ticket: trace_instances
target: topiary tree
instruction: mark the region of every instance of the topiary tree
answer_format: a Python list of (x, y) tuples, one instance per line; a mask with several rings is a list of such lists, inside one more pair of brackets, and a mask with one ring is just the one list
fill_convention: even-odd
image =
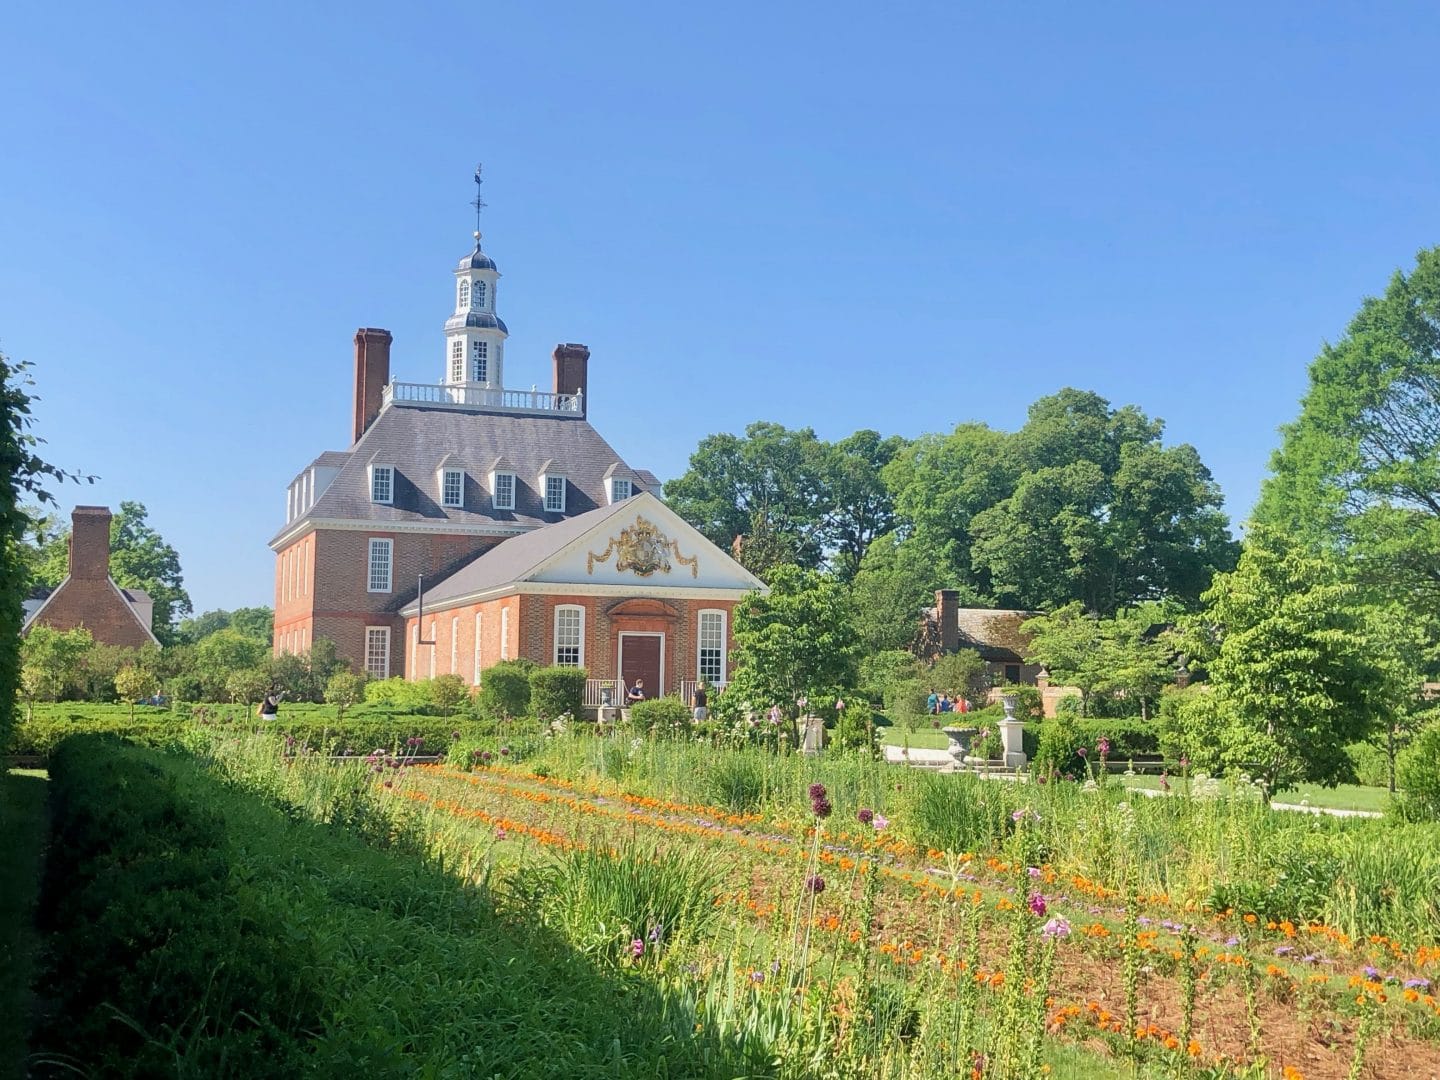
[(691, 736), (693, 720), (691, 711), (679, 697), (669, 696), (637, 702), (628, 708), (629, 722), (651, 738), (663, 740), (674, 739), (687, 739)]
[(530, 674), (539, 667), (531, 661), (512, 660), (499, 662), (484, 670), (481, 684), (480, 703), (482, 710), (492, 717), (509, 718), (529, 715), (531, 694)]
[(325, 686), (325, 701), (337, 707), (337, 720), (343, 720), (344, 710), (365, 700), (367, 677), (364, 673), (340, 672), (331, 676)]
[(468, 699), (469, 689), (459, 675), (451, 674), (442, 674), (429, 681), (429, 702), (441, 711), (443, 715), (451, 715), (460, 704)]
[(128, 666), (120, 669), (114, 677), (114, 684), (118, 695), (129, 704), (130, 715), (133, 720), (135, 700), (153, 698), (160, 690), (160, 681), (156, 673), (137, 666)]
[(565, 715), (578, 719), (582, 714), (587, 673), (583, 668), (554, 666), (536, 669), (530, 676), (530, 707), (536, 717), (544, 722)]

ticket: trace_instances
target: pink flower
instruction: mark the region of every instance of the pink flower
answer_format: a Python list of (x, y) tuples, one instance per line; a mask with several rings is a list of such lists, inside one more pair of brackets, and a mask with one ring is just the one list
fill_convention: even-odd
[(883, 814), (875, 813), (873, 820), (873, 825), (876, 831), (882, 831), (888, 827), (890, 821)]
[(1047, 902), (1043, 895), (1037, 892), (1032, 894), (1029, 898), (1028, 905), (1032, 913), (1038, 917), (1042, 917), (1046, 914), (1047, 908)]
[(1042, 934), (1045, 938), (1056, 939), (1067, 937), (1071, 932), (1071, 926), (1065, 918), (1057, 916), (1050, 919), (1042, 928)]
[(632, 957), (637, 959), (643, 956), (645, 949), (645, 943), (640, 937), (632, 940), (630, 948)]

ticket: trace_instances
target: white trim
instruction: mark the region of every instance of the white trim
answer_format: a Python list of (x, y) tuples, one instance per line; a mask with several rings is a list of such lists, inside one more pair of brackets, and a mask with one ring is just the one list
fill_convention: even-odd
[(482, 649), (483, 633), (482, 612), (477, 611), (474, 617), (473, 684), (477, 687), (481, 686), (482, 670)]
[[(393, 505), (394, 501), (396, 472), (395, 466), (390, 464), (372, 463), (368, 466), (369, 492), (369, 502), (376, 505)], [(379, 499), (375, 498), (376, 486), (376, 476), (377, 470), (385, 470), (389, 473), (388, 483), (389, 493), (387, 498)]]
[(623, 681), (623, 663), (624, 641), (625, 637), (658, 637), (660, 641), (659, 676), (659, 690), (652, 696), (657, 697), (664, 697), (665, 672), (666, 636), (665, 632), (657, 632), (621, 631), (618, 635), (619, 640), (618, 647), (616, 674), (619, 679)]
[(458, 643), (459, 615), (452, 616), (451, 625), (451, 647), (450, 674), (458, 675), (458, 659), (459, 661)]
[[(589, 584), (516, 581), (443, 600), (432, 600), (427, 593), (426, 610), (441, 612), (457, 607), (514, 595), (548, 595), (650, 598), (686, 600), (741, 600), (753, 593), (754, 589), (714, 588), (648, 587), (643, 584)], [(400, 609), (399, 615), (412, 616), (418, 611), (414, 603)]]
[(389, 521), (371, 518), (337, 519), (316, 519), (303, 520), (293, 528), (278, 535), (269, 542), (272, 551), (279, 552), (299, 538), (319, 530), (401, 532), (423, 534), (439, 534), (507, 537), (531, 532), (543, 527), (547, 523), (527, 524), (498, 523), (475, 525), (449, 521), (439, 524), (429, 522)]
[[(387, 594), (393, 592), (394, 576), (394, 540), (386, 537), (369, 537), (367, 544), (366, 576), (367, 592), (373, 594)], [(385, 588), (374, 588), (375, 574), (375, 562), (376, 544), (385, 544)]]
[(428, 639), (430, 651), (429, 678), (433, 680), (436, 675), (436, 653), (438, 649), (436, 634), (436, 620), (432, 617)]
[[(391, 653), (391, 628), (387, 626), (366, 626), (364, 662), (366, 673), (372, 678), (389, 678), (392, 660)], [(384, 648), (384, 671), (382, 675), (376, 676), (370, 666), (370, 650), (371, 634), (376, 631), (383, 632)]]
[[(728, 613), (724, 609), (712, 608), (703, 608), (696, 612), (695, 638), (696, 642), (696, 683), (706, 682), (713, 686), (725, 685), (728, 680)], [(701, 671), (701, 659), (704, 643), (702, 628), (704, 617), (711, 614), (720, 616), (720, 668), (718, 678), (711, 679)]]
[(509, 660), (509, 646), (510, 610), (509, 606), (501, 606), (501, 631), (500, 660)]
[(409, 657), (408, 664), (410, 681), (418, 681), (419, 675), (419, 664), (418, 657), (419, 641), (421, 636), (419, 620), (416, 619), (409, 650)]
[[(448, 508), (464, 508), (465, 476), (465, 470), (456, 468), (442, 467), (439, 471), (441, 506)], [(459, 489), (458, 502), (449, 502), (447, 487), (447, 479), (452, 476), (458, 476)]]
[[(516, 499), (518, 484), (518, 476), (514, 471), (500, 470), (495, 470), (490, 473), (490, 490), (492, 498), (492, 508), (498, 510), (514, 510), (516, 505)], [(498, 478), (502, 476), (508, 476), (510, 480), (510, 498), (508, 503), (500, 503), (498, 496)]]
[[(566, 511), (568, 491), (568, 479), (563, 473), (541, 473), (541, 499), (543, 512), (564, 514)], [(550, 490), (551, 481), (559, 481), (559, 506), (551, 507)]]
[(567, 666), (585, 667), (585, 610), (584, 605), (562, 604), (555, 606), (552, 623), (552, 664), (560, 667), (559, 651), (560, 647), (560, 618), (562, 612), (577, 612), (579, 616), (578, 623), (578, 658), (576, 664)]

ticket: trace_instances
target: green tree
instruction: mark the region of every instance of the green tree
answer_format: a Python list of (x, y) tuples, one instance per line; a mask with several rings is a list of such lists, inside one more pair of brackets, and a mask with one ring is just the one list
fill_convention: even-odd
[(115, 689), (120, 698), (128, 704), (131, 719), (134, 715), (134, 706), (137, 700), (150, 699), (160, 692), (160, 680), (153, 671), (140, 666), (128, 666), (120, 669), (116, 674), (114, 680)]
[[(194, 647), (192, 672), (199, 681), (205, 701), (221, 701), (228, 693), (227, 681), (232, 673), (261, 668), (270, 653), (267, 645), (227, 628), (210, 635)], [(266, 677), (267, 685), (271, 676), (267, 672)]]
[(829, 447), (825, 467), (825, 511), (822, 519), (821, 540), (835, 574), (842, 582), (854, 579), (872, 542), (893, 529), (895, 523), (894, 500), (883, 478), (883, 470), (906, 443), (899, 435), (883, 438), (875, 430), (859, 430)]
[(231, 702), (249, 705), (259, 702), (271, 688), (270, 674), (264, 667), (256, 666), (229, 672), (224, 681), (224, 692)]
[(57, 701), (64, 693), (67, 685), (77, 679), (85, 656), (94, 643), (92, 635), (82, 627), (62, 632), (46, 625), (35, 625), (21, 641), (21, 687), (32, 715), (34, 701)]
[[(110, 573), (119, 586), (144, 590), (154, 602), (152, 630), (164, 645), (177, 641), (176, 620), (192, 611), (191, 601), (183, 586), (183, 577), (178, 554), (148, 522), (148, 511), (142, 503), (123, 500), (110, 525)], [(57, 586), (68, 573), (69, 528), (65, 528), (54, 536), (44, 549), (38, 574), (44, 584)]]
[(976, 701), (983, 697), (985, 666), (978, 652), (970, 649), (961, 649), (954, 652), (937, 657), (927, 672), (921, 676), (921, 681), (927, 685), (927, 689), (934, 689), (948, 694), (952, 697), (963, 697), (971, 701)]
[(328, 680), (325, 690), (325, 701), (337, 707), (337, 720), (342, 720), (345, 709), (365, 700), (367, 678), (365, 674), (346, 671), (335, 674)]
[(270, 644), (273, 639), (273, 610), (267, 607), (250, 607), (228, 611), (221, 609), (210, 610), (194, 617), (181, 620), (176, 629), (176, 641), (192, 644), (199, 642), (209, 635), (224, 629), (233, 629), (245, 635)]
[(1164, 689), (1175, 682), (1178, 665), (1178, 647), (1169, 625), (1179, 613), (1172, 605), (1157, 602), (1123, 610), (1102, 624), (1105, 672), (1098, 688), (1136, 706), (1142, 719), (1148, 721), (1153, 717)]
[(726, 693), (760, 711), (776, 703), (793, 714), (797, 700), (806, 699), (816, 707), (827, 707), (854, 686), (859, 648), (844, 587), (834, 578), (794, 566), (780, 567), (771, 576), (769, 593), (751, 592), (735, 608), (736, 671)]
[(1420, 677), (1391, 643), (1392, 630), (1344, 577), (1335, 561), (1317, 556), (1271, 531), (1259, 527), (1251, 531), (1236, 571), (1218, 577), (1205, 597), (1206, 611), (1193, 618), (1187, 639), (1210, 675), (1210, 693), (1187, 697), (1181, 704), (1181, 725), (1208, 725), (1220, 761), (1228, 767), (1255, 767), (1272, 791), (1306, 781), (1332, 784), (1349, 777), (1351, 768), (1345, 745), (1364, 739), (1381, 719), (1406, 706), (1418, 696)]
[[(933, 603), (935, 590), (945, 586), (944, 572), (935, 559), (928, 557), (919, 544), (902, 541), (894, 532), (879, 538), (869, 546), (850, 588), (854, 624), (863, 649), (867, 654), (914, 647), (920, 635), (922, 612)], [(966, 593), (966, 600), (975, 600), (973, 593)]]
[(1408, 608), (1440, 615), (1440, 247), (1420, 251), (1410, 273), (1395, 272), (1383, 296), (1366, 298), (1339, 341), (1324, 346), (1310, 367), (1308, 388), (1298, 418), (1285, 429), (1255, 512), (1256, 521), (1292, 535), (1314, 549), (1345, 554), (1348, 576)]
[(1097, 616), (1087, 613), (1082, 602), (1074, 601), (1046, 614), (1027, 619), (1020, 628), (1031, 637), (1025, 662), (1044, 666), (1054, 684), (1074, 687), (1080, 690), (1082, 717), (1090, 714), (1094, 694), (1107, 679), (1106, 636), (1101, 620)]

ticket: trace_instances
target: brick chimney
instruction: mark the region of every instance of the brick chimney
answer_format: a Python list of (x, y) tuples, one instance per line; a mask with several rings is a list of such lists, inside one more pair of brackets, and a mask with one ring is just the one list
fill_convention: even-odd
[(105, 506), (77, 506), (72, 513), (72, 527), (69, 549), (69, 571), (71, 578), (79, 580), (106, 580), (109, 576), (111, 511)]
[(553, 391), (558, 394), (581, 394), (581, 416), (585, 415), (588, 409), (588, 360), (591, 353), (585, 344), (567, 343), (556, 345), (552, 355), (554, 376)]
[(389, 383), (390, 347), (393, 339), (389, 330), (374, 328), (362, 328), (357, 330), (354, 340), (355, 350), (354, 423), (352, 443), (358, 441), (380, 412), (384, 387)]
[(935, 592), (935, 612), (940, 631), (940, 642), (942, 653), (954, 653), (959, 646), (958, 612), (959, 608), (958, 591), (951, 589), (942, 589)]

